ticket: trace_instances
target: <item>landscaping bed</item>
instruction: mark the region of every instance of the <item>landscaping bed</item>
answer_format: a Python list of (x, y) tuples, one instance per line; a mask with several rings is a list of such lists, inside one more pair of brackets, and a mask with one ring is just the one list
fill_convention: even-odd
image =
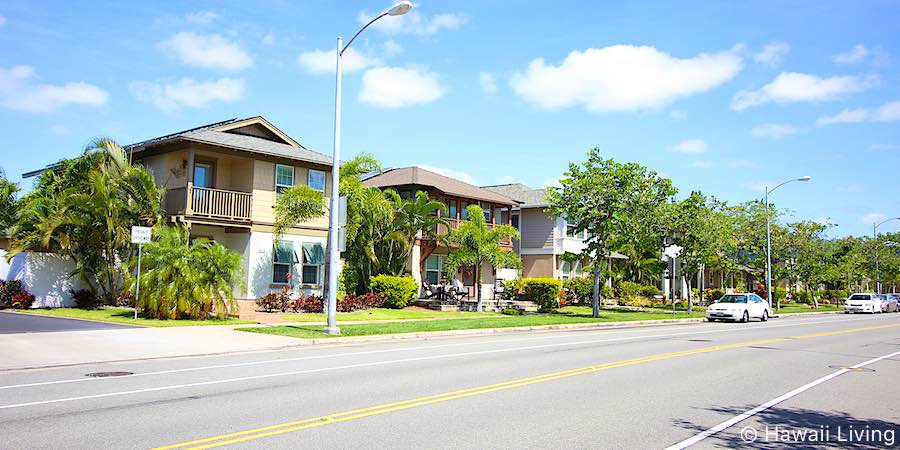
[(150, 319), (142, 317), (133, 318), (134, 310), (129, 308), (106, 306), (94, 309), (68, 308), (19, 310), (15, 312), (37, 315), (77, 319), (133, 325), (152, 327), (203, 326), (251, 324), (256, 323), (229, 317), (220, 319), (214, 318), (206, 320), (170, 320)]
[[(499, 313), (482, 312), (484, 313), (472, 312), (442, 311), (416, 307), (409, 307), (402, 309), (374, 308), (349, 312), (337, 312), (337, 321), (370, 321), (440, 319), (476, 318), (480, 317), (499, 316)], [(322, 313), (296, 313), (294, 314), (284, 314), (281, 319), (294, 322), (326, 322), (326, 315)]]

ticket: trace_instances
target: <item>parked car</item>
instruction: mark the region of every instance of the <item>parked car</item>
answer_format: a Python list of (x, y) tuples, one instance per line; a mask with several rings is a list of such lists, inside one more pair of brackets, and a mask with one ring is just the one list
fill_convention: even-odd
[(767, 321), (771, 314), (771, 308), (767, 301), (755, 294), (751, 293), (734, 293), (730, 294), (726, 294), (707, 308), (707, 321), (724, 320), (747, 322), (752, 318), (757, 318), (761, 321)]
[(868, 293), (854, 293), (845, 302), (845, 313), (879, 313), (883, 312), (882, 302), (880, 297), (878, 294)]
[(896, 294), (884, 294), (880, 295), (882, 302), (882, 312), (897, 312), (900, 307), (900, 303), (899, 305), (900, 299)]

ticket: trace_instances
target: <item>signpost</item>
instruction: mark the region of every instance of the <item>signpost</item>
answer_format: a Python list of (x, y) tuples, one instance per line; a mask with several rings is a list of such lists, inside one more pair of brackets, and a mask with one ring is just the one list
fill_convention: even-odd
[(676, 259), (680, 254), (682, 247), (672, 244), (665, 247), (663, 253), (668, 259), (667, 277), (669, 281), (669, 285), (670, 297), (673, 305), (672, 308), (673, 315), (676, 315), (675, 298), (675, 282), (678, 277), (676, 270)]
[(150, 227), (132, 226), (131, 233), (131, 243), (135, 243), (139, 245), (136, 278), (135, 304), (134, 309), (134, 319), (137, 319), (137, 302), (139, 293), (142, 244), (151, 242), (152, 231)]

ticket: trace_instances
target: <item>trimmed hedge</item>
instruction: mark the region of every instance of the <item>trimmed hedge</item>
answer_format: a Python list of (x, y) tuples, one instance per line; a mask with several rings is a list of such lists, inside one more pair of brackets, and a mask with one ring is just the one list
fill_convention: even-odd
[(559, 307), (559, 299), (562, 285), (561, 280), (550, 278), (524, 278), (522, 281), (522, 288), (525, 300), (538, 304), (541, 310), (550, 310)]
[(564, 280), (562, 285), (564, 289), (568, 290), (568, 299), (572, 302), (578, 304), (590, 304), (592, 299), (593, 291), (593, 278), (584, 278), (578, 277)]
[(385, 275), (379, 275), (371, 278), (371, 290), (380, 296), (384, 301), (384, 306), (388, 308), (400, 309), (405, 307), (414, 300), (418, 291), (418, 286), (414, 278), (410, 277), (406, 277)]

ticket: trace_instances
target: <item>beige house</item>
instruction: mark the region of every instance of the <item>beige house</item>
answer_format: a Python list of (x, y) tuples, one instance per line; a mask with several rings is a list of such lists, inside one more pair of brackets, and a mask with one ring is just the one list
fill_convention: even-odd
[[(448, 215), (446, 219), (450, 228), (455, 228), (463, 221), (468, 220), (466, 207), (474, 203), (482, 207), (488, 226), (499, 224), (514, 224), (510, 213), (518, 202), (506, 196), (418, 167), (405, 167), (386, 170), (380, 174), (365, 179), (364, 184), (368, 186), (396, 190), (403, 198), (411, 198), (418, 191), (428, 192), (429, 196), (442, 202), (448, 207)], [(409, 262), (409, 271), (421, 286), (423, 282), (433, 285), (446, 281), (443, 266), (450, 249), (434, 239), (418, 239), (414, 247)], [(487, 264), (481, 267), (482, 297), (491, 300), (494, 296), (495, 281), (501, 279), (513, 279), (517, 277), (517, 271), (509, 269), (494, 270)], [(455, 277), (465, 285), (471, 298), (474, 293), (474, 267), (459, 270)], [(514, 248), (513, 239), (500, 244), (510, 251)], [(437, 234), (447, 233), (447, 229), (438, 229)]]
[(167, 188), (164, 209), (169, 222), (183, 224), (188, 227), (192, 238), (206, 237), (242, 254), (246, 283), (235, 292), (236, 298), (253, 299), (286, 286), (295, 291), (321, 294), (323, 284), (325, 249), (328, 228), (327, 216), (295, 225), (277, 243), (273, 237), (274, 209), (278, 193), (294, 185), (308, 185), (328, 196), (331, 188), (331, 157), (308, 149), (260, 116), (244, 119), (232, 119), (136, 143), (125, 147), (135, 162), (142, 164), (152, 171), (158, 184)]

